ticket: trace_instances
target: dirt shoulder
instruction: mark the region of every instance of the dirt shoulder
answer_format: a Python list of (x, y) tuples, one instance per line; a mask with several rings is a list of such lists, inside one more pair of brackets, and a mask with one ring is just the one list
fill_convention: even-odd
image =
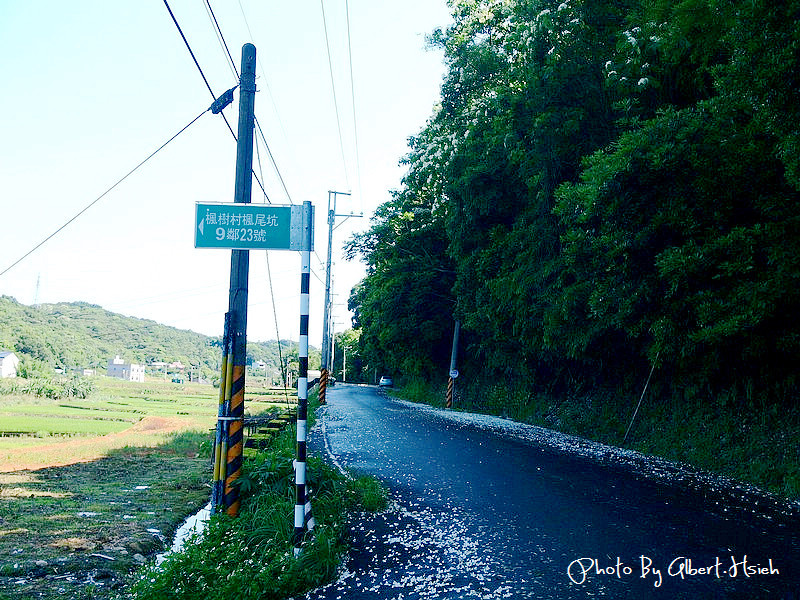
[[(64, 442), (87, 447), (79, 462), (67, 465), (54, 464), (44, 468), (21, 468), (0, 474), (0, 598), (107, 598), (124, 585), (126, 576), (148, 557), (169, 547), (175, 530), (187, 515), (193, 514), (209, 500), (210, 460), (198, 456), (197, 449), (177, 453), (159, 448), (127, 448), (109, 453), (107, 447), (117, 447), (121, 441), (112, 435)], [(175, 431), (186, 425), (180, 418), (151, 418), (144, 419), (129, 433), (141, 435), (143, 428), (157, 428), (162, 431)], [(18, 467), (29, 464), (20, 460)]]

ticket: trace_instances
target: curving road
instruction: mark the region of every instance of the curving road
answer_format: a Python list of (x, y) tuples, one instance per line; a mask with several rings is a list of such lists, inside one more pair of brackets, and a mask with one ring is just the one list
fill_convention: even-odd
[(566, 599), (727, 598), (800, 600), (800, 509), (752, 491), (683, 471), (674, 465), (538, 428), (489, 417), (437, 410), (392, 399), (375, 388), (337, 384), (330, 392), (310, 438), (310, 450), (345, 468), (376, 475), (388, 485), (394, 503), (381, 515), (363, 515), (353, 524), (354, 546), (337, 582), (309, 594), (307, 599)]

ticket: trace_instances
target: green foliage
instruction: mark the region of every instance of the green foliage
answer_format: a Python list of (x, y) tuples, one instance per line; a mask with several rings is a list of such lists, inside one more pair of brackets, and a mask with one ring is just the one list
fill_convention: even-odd
[[(361, 334), (361, 330), (351, 329), (334, 335), (334, 360), (332, 368), (332, 373), (337, 379), (349, 382), (366, 382), (370, 378), (364, 368), (364, 362), (360, 353), (359, 341)], [(346, 365), (346, 373), (342, 372)]]
[(207, 432), (201, 431), (183, 431), (168, 434), (167, 438), (159, 447), (159, 451), (165, 453), (169, 453), (186, 456), (197, 455), (210, 458), (211, 454), (210, 436)]
[(423, 130), (411, 140), (403, 188), (378, 210), (373, 228), (350, 242), (350, 250), (368, 262), (369, 274), (351, 297), (365, 359), (379, 369), (391, 369), (408, 379), (429, 377), (445, 365), (452, 312), (461, 319), (468, 363), (498, 375), (533, 378), (552, 392), (576, 385), (611, 384), (630, 389), (629, 366), (640, 371), (656, 360), (675, 382), (716, 389), (788, 379), (800, 353), (800, 322), (794, 316), (798, 303), (798, 239), (795, 132), (783, 124), (797, 121), (795, 96), (799, 34), (796, 2), (778, 7), (766, 2), (721, 3), (713, 0), (540, 2), (452, 1), (454, 25), (431, 36), (431, 42), (444, 49), (449, 69), (442, 87), (442, 101)]
[(29, 371), (26, 377), (18, 378), (0, 383), (0, 395), (23, 394), (52, 399), (60, 399), (73, 398), (86, 399), (94, 390), (94, 385), (91, 380), (83, 377), (67, 377), (57, 378), (34, 376)]
[[(153, 321), (120, 315), (105, 310), (98, 306), (80, 302), (74, 303), (42, 304), (37, 307), (25, 306), (6, 296), (0, 296), (0, 349), (14, 350), (21, 359), (21, 375), (52, 376), (53, 369), (90, 368), (105, 368), (109, 359), (119, 355), (132, 362), (148, 364), (154, 361), (169, 363), (178, 361), (187, 366), (192, 365), (198, 367), (200, 376), (210, 378), (219, 373), (221, 357), (220, 339), (159, 324)], [(277, 379), (280, 373), (277, 341), (262, 342), (248, 342), (247, 347), (247, 363), (257, 360), (266, 362), (269, 370)], [(284, 361), (297, 362), (298, 342), (282, 340), (280, 344)], [(312, 358), (319, 355), (319, 351), (311, 348)]]
[(377, 512), (385, 509), (388, 505), (388, 496), (386, 488), (374, 477), (364, 475), (347, 481), (347, 489), (353, 498), (351, 502), (356, 506), (360, 507), (369, 512)]
[(367, 277), (351, 294), (348, 307), (355, 312), (354, 325), (362, 330), (359, 340), (360, 369), (365, 379), (378, 370), (381, 374), (413, 376), (445, 365), (449, 355), (449, 344), (443, 340), (446, 331), (452, 330), (452, 321), (444, 315), (451, 313), (453, 304), (450, 292), (453, 276), (450, 262), (445, 255), (446, 239), (441, 221), (435, 217), (436, 207), (424, 196), (397, 193), (394, 200), (379, 209), (368, 232), (355, 236), (348, 245), (349, 256), (361, 255), (367, 263)]
[(311, 460), (308, 465), (308, 486), (315, 490), (312, 501), (316, 524), (312, 535), (306, 535), (301, 555), (295, 559), (292, 545), (294, 502), (293, 491), (294, 473), (292, 465), (294, 432), (287, 428), (269, 451), (262, 453), (255, 462), (246, 462), (247, 497), (237, 518), (231, 518), (224, 514), (215, 515), (203, 535), (187, 542), (181, 552), (169, 555), (160, 566), (151, 565), (139, 573), (130, 591), (137, 600), (236, 598), (265, 600), (296, 597), (334, 578), (343, 550), (343, 530), (346, 511), (360, 508), (371, 510), (386, 507), (386, 497), (380, 485), (364, 478), (349, 483), (340, 473), (319, 460)]

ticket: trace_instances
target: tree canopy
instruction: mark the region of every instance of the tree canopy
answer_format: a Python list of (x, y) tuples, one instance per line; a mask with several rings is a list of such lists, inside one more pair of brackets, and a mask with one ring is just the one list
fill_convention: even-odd
[(371, 229), (349, 241), (349, 252), (367, 262), (367, 276), (351, 295), (363, 360), (406, 377), (440, 377), (447, 364), (453, 317), (463, 321), (464, 359), (473, 371), (528, 378), (551, 390), (600, 385), (630, 388), (629, 374), (657, 364), (669, 386), (711, 391), (735, 387), (751, 391), (795, 390), (800, 346), (800, 253), (800, 119), (799, 111), (800, 2), (666, 0), (450, 0), (454, 24), (430, 35), (430, 43), (443, 49), (448, 67), (438, 104), (422, 130), (410, 140), (403, 185), (377, 212)]

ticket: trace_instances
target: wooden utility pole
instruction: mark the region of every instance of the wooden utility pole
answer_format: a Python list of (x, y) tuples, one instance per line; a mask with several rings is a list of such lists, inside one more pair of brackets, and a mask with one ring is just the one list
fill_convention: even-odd
[[(232, 339), (230, 360), (233, 364), (231, 385), (227, 453), (227, 463), (225, 483), (224, 503), (227, 514), (234, 516), (238, 514), (240, 503), (238, 486), (233, 485), (240, 475), (242, 467), (244, 402), (249, 259), (249, 251), (233, 249), (231, 254), (230, 290), (229, 295), (230, 330)], [(251, 203), (254, 117), (256, 50), (255, 46), (248, 43), (242, 49), (237, 152), (234, 203)]]

